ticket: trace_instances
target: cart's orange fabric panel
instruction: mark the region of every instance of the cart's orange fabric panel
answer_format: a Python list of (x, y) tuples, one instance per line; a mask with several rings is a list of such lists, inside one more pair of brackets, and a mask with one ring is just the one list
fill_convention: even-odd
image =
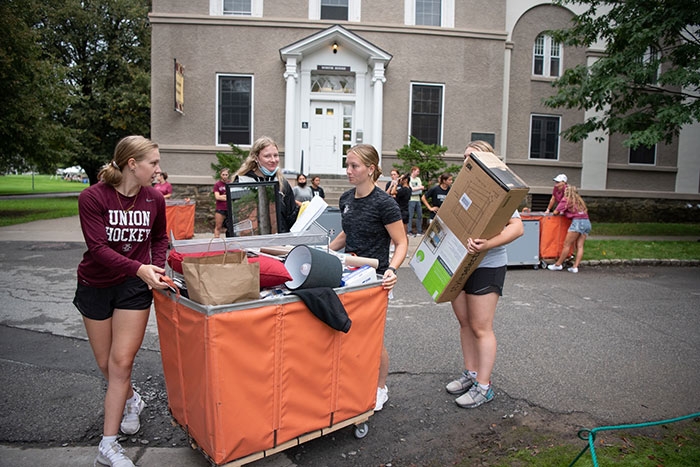
[(168, 237), (170, 239), (171, 230), (175, 240), (191, 239), (194, 235), (195, 205), (193, 202), (192, 204), (166, 205), (166, 226)]
[(267, 304), (263, 301), (255, 302), (254, 307), (207, 315), (176, 300), (172, 293), (154, 293), (164, 371), (171, 413), (214, 463), (223, 464), (276, 446), (303, 434), (325, 428), (371, 410), (374, 404), (388, 293), (378, 286), (339, 294), (353, 324), (347, 334), (332, 329), (313, 315), (300, 300), (282, 304)]
[(380, 286), (340, 295), (341, 300), (352, 322), (350, 332), (340, 335), (341, 345), (338, 373), (337, 396), (334, 417), (335, 422), (347, 419), (375, 408), (379, 364), (384, 335), (386, 312), (388, 304), (388, 292)]
[(176, 304), (164, 294), (154, 291), (153, 295), (157, 321), (162, 361), (169, 407), (174, 418), (184, 425), (186, 421), (184, 416), (186, 401), (182, 379), (182, 367), (180, 359), (179, 341)]
[[(562, 252), (564, 241), (571, 223), (571, 219), (560, 215), (555, 216), (553, 215), (533, 216), (521, 215), (522, 219), (530, 219), (539, 220), (540, 226), (540, 232), (539, 251), (540, 259), (557, 259)], [(573, 254), (574, 246), (572, 245), (568, 255)]]
[(282, 356), (280, 364), (281, 387), (280, 400), (280, 423), (277, 442), (282, 443), (308, 432), (331, 425), (331, 399), (333, 379), (334, 361), (337, 357), (333, 352), (333, 346), (337, 335), (342, 333), (333, 329), (312, 314), (302, 301), (298, 301), (284, 306), (281, 333)]
[[(181, 424), (185, 425), (191, 436), (205, 449), (213, 449), (214, 424), (212, 415), (215, 409), (210, 402), (208, 374), (206, 363), (207, 355), (207, 320), (205, 316), (177, 301), (179, 347), (183, 390), (186, 400), (184, 418), (184, 422), (179, 420)], [(158, 338), (162, 338), (160, 332)]]
[(264, 306), (263, 307), (215, 314), (209, 317), (208, 352), (208, 366), (211, 372), (207, 376), (211, 385), (208, 390), (211, 397), (210, 406), (216, 409), (212, 415), (217, 421), (216, 432), (211, 434), (216, 442), (216, 455), (209, 455), (217, 461), (236, 459), (245, 455), (274, 447), (274, 395), (276, 387), (275, 364), (275, 336), (278, 324), (277, 315), (281, 306)]

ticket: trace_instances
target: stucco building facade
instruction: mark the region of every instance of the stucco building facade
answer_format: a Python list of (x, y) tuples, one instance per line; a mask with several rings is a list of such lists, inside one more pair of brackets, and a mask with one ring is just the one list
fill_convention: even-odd
[[(379, 149), (385, 174), (391, 169), (397, 151), (413, 135), (426, 142), (447, 146), (447, 163), (460, 163), (466, 142), (476, 138), (490, 141), (509, 166), (529, 184), (533, 193), (550, 193), (554, 174), (563, 173), (586, 194), (595, 196), (697, 199), (700, 192), (700, 125), (686, 126), (672, 144), (632, 152), (622, 145), (622, 135), (571, 143), (558, 136), (561, 130), (585, 118), (584, 112), (545, 108), (541, 101), (553, 91), (550, 83), (568, 67), (595, 60), (603, 50), (562, 47), (545, 34), (547, 30), (566, 27), (575, 12), (544, 1), (526, 0), (274, 0), (154, 0), (150, 18), (152, 29), (152, 138), (161, 145), (162, 166), (173, 184), (213, 185), (211, 163), (216, 161), (215, 153), (228, 151), (230, 142), (246, 148), (260, 135), (269, 135), (278, 142), (285, 170), (325, 175), (343, 175), (345, 151), (358, 141), (372, 144)], [(184, 68), (182, 112), (175, 111), (175, 61)]]

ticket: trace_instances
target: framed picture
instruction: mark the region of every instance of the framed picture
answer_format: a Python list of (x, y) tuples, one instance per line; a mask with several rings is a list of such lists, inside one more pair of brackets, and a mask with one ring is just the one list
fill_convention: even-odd
[(231, 183), (227, 184), (227, 199), (228, 221), (227, 236), (232, 237), (277, 234), (277, 212), (279, 208), (276, 195), (279, 188), (279, 181), (265, 181), (261, 182)]

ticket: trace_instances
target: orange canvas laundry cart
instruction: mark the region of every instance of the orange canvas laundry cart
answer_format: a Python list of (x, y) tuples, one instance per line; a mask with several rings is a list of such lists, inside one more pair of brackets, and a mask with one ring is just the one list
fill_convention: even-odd
[[(542, 268), (546, 267), (548, 263), (555, 262), (561, 253), (566, 236), (572, 220), (565, 216), (559, 215), (544, 214), (543, 212), (532, 212), (527, 214), (522, 214), (521, 217), (524, 220), (534, 219), (539, 221), (540, 227), (540, 233), (539, 252)], [(572, 244), (568, 257), (573, 254), (574, 249)]]
[(191, 201), (181, 200), (166, 200), (166, 227), (169, 238), (173, 238), (178, 240), (191, 239), (194, 235), (195, 203)]
[(173, 417), (208, 459), (214, 464), (242, 465), (350, 425), (355, 425), (355, 437), (362, 438), (368, 430), (366, 422), (373, 412), (388, 299), (388, 293), (378, 281), (362, 285), (335, 289), (352, 323), (348, 333), (335, 330), (315, 316), (298, 297), (291, 295), (228, 305), (204, 306), (169, 291), (154, 291), (154, 300), (169, 407)]

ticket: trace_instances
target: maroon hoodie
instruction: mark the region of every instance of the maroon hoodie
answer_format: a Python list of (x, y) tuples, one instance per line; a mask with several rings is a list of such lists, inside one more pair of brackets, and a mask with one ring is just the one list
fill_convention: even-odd
[(165, 201), (162, 195), (152, 187), (143, 187), (135, 197), (126, 197), (118, 193), (115, 188), (102, 181), (82, 191), (79, 197), (79, 215), (83, 234), (87, 247), (77, 272), (79, 282), (92, 287), (107, 287), (119, 284), (130, 276), (135, 276), (141, 264), (152, 264), (164, 268), (168, 243), (166, 228), (166, 216)]

